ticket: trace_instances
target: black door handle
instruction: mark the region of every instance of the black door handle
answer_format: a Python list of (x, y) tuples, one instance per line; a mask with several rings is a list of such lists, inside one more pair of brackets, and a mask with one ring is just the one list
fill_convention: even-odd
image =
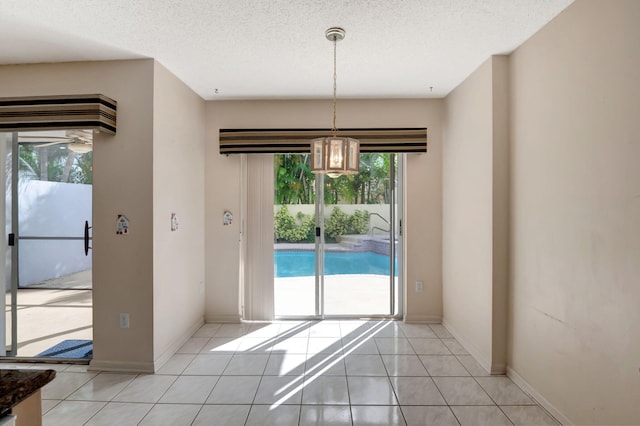
[(89, 229), (91, 229), (91, 227), (89, 227), (88, 221), (85, 221), (84, 232), (84, 248), (85, 256), (88, 256), (88, 252), (92, 247), (89, 246), (89, 238), (90, 240), (89, 233)]

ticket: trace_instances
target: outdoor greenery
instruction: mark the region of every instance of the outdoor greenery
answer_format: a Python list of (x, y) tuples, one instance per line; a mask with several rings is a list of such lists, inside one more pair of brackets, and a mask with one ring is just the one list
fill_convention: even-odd
[[(275, 203), (281, 207), (276, 211), (274, 220), (275, 237), (278, 242), (313, 242), (315, 238), (315, 216), (299, 212), (295, 217), (290, 214), (287, 205), (302, 204), (314, 204), (316, 195), (314, 185), (316, 177), (311, 171), (309, 154), (276, 154), (274, 163), (275, 189)], [(335, 178), (319, 175), (317, 177), (324, 180), (324, 205), (337, 204), (386, 204), (390, 202), (390, 177), (391, 158), (390, 154), (366, 153), (360, 155), (360, 173), (353, 175), (346, 175)], [(369, 225), (369, 213), (365, 210), (356, 210), (351, 216), (336, 206), (325, 222), (325, 241), (334, 243), (340, 235), (357, 234), (367, 234)]]
[(62, 182), (86, 184), (92, 184), (92, 152), (81, 154), (72, 151), (63, 146), (58, 146), (38, 147), (34, 144), (21, 144), (19, 150), (19, 172), (23, 178), (56, 182)]
[(369, 220), (368, 211), (355, 210), (353, 215), (350, 215), (344, 212), (338, 207), (334, 207), (330, 216), (325, 225), (325, 240), (335, 241), (339, 235), (362, 234), (366, 234), (368, 231)]
[(310, 155), (290, 154), (276, 154), (274, 163), (275, 165), (275, 200), (276, 204), (311, 204), (315, 203), (315, 193), (313, 188), (313, 184), (315, 176), (311, 171), (310, 166)]
[[(353, 175), (346, 175), (335, 178), (324, 177), (325, 186), (324, 203), (329, 204), (343, 203), (348, 204), (366, 204), (389, 203), (390, 197), (390, 155), (378, 153), (363, 153), (360, 157), (360, 173)], [(314, 181), (316, 176), (310, 171), (310, 154), (275, 154), (275, 204), (311, 204), (315, 203)]]
[[(290, 213), (287, 205), (281, 205), (275, 214), (274, 221), (275, 235), (277, 242), (286, 242), (290, 243), (307, 242), (314, 242), (315, 236), (315, 219), (314, 215), (308, 215), (298, 211), (295, 219)], [(340, 235), (358, 234), (366, 234), (368, 231), (369, 220), (368, 211), (355, 210), (353, 216), (344, 212), (338, 207), (334, 207), (331, 214), (325, 224), (325, 241), (330, 242), (335, 242)]]
[(287, 205), (282, 205), (275, 214), (274, 221), (275, 237), (278, 242), (313, 242), (315, 237), (315, 216), (303, 214), (299, 211), (295, 218), (290, 214)]

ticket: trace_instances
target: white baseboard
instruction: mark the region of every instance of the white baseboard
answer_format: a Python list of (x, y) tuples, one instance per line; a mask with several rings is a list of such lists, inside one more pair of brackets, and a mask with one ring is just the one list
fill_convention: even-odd
[(115, 361), (96, 360), (92, 360), (89, 365), (88, 371), (104, 371), (113, 372), (136, 373), (145, 373), (154, 374), (154, 362), (137, 362)]
[(510, 367), (507, 367), (507, 376), (517, 385), (530, 396), (554, 418), (563, 425), (572, 425), (573, 423), (567, 418), (556, 408), (538, 392), (523, 378), (514, 370)]
[(228, 314), (226, 315), (213, 315), (205, 316), (205, 323), (241, 323), (241, 316), (238, 314)]
[(204, 323), (204, 318), (200, 317), (195, 323), (191, 325), (187, 331), (179, 336), (176, 341), (169, 345), (154, 361), (155, 371), (158, 371), (187, 341)]
[(505, 370), (504, 369), (499, 373), (494, 372), (494, 367), (493, 369), (491, 363), (482, 353), (475, 345), (468, 341), (463, 334), (449, 323), (444, 317), (442, 323), (445, 327), (453, 336), (475, 359), (481, 366), (484, 369), (491, 374), (504, 374)]
[(404, 322), (410, 324), (425, 324), (434, 323), (438, 324), (442, 322), (442, 317), (435, 315), (423, 315), (407, 314), (404, 318)]

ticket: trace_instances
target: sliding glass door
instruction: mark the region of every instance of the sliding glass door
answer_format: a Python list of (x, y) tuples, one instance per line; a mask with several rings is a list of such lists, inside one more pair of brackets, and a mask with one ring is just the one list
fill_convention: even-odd
[(277, 154), (274, 160), (274, 204), (274, 301), (275, 315), (282, 317), (318, 317), (320, 306), (319, 288), (316, 271), (316, 265), (319, 260), (316, 249), (316, 202), (315, 175), (311, 173), (309, 168), (310, 156), (298, 154)]
[(6, 314), (2, 326), (3, 339), (0, 348), (0, 356), (43, 358), (89, 359), (92, 355), (92, 260), (90, 248), (90, 227), (92, 216), (92, 131), (72, 130), (0, 133), (0, 156), (6, 159), (1, 175), (4, 180), (5, 194), (2, 211), (8, 243), (2, 250), (4, 257), (5, 296), (3, 302)]
[(276, 317), (331, 317), (396, 316), (400, 314), (400, 289), (398, 285), (398, 266), (399, 215), (397, 199), (398, 156), (393, 154), (368, 153), (361, 155), (361, 169), (359, 174), (334, 178), (310, 173), (308, 155), (286, 154), (275, 155), (275, 215), (274, 296)]
[(361, 154), (361, 172), (356, 175), (344, 176), (334, 179), (324, 175), (324, 242), (322, 246), (324, 262), (323, 269), (323, 312), (325, 316), (390, 316), (395, 314), (393, 303), (396, 272), (394, 234), (394, 199), (396, 190), (395, 177), (396, 156), (392, 154)]

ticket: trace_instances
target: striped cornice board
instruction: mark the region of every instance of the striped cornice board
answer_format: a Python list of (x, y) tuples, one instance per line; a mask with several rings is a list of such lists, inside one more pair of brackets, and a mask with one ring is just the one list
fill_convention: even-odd
[[(331, 136), (331, 129), (219, 129), (220, 154), (279, 153), (310, 153), (310, 140)], [(427, 128), (351, 128), (338, 130), (337, 135), (354, 138), (360, 140), (360, 152), (401, 153), (427, 153)]]
[(28, 131), (66, 129), (89, 129), (111, 134), (116, 134), (116, 117), (117, 101), (100, 94), (91, 94), (89, 95), (72, 95), (56, 96), (0, 98), (0, 131)]

